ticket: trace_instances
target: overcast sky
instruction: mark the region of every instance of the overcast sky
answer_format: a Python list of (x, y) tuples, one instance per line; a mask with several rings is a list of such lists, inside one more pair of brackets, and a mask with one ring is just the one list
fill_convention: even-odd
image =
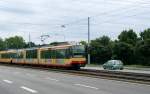
[[(29, 40), (29, 34), (30, 32), (32, 42), (41, 43), (40, 38), (41, 35), (48, 35), (51, 37), (46, 40), (47, 44), (48, 42), (57, 41), (74, 41), (87, 40), (87, 17), (91, 17), (90, 21), (91, 39), (93, 39), (99, 37), (103, 35), (106, 35), (113, 39), (116, 39), (118, 35), (122, 30), (131, 28), (135, 29), (137, 33), (141, 32), (144, 29), (150, 27), (150, 0), (0, 0), (0, 37), (2, 38), (6, 38), (12, 36), (18, 35), (21, 36), (27, 41)], [(65, 24), (65, 28), (60, 26)]]

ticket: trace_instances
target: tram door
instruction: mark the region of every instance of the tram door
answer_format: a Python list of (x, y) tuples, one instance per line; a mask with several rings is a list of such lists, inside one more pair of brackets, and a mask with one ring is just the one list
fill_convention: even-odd
[(51, 49), (51, 62), (52, 60), (51, 64), (56, 64), (57, 63), (56, 56), (56, 49)]

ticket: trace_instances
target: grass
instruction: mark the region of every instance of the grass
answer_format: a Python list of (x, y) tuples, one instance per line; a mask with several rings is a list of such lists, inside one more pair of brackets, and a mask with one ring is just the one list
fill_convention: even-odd
[(137, 65), (125, 65), (125, 67), (129, 67), (142, 68), (150, 68), (150, 66)]

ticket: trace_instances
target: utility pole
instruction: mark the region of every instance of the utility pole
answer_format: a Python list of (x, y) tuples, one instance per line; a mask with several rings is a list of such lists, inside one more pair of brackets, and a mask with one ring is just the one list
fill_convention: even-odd
[(31, 37), (29, 32), (29, 48), (31, 48)]
[(88, 17), (88, 64), (90, 64), (90, 54), (89, 50), (90, 46), (90, 17)]
[(66, 40), (64, 29), (67, 27), (65, 25), (61, 25), (62, 28), (64, 33), (63, 35), (64, 39), (64, 43)]

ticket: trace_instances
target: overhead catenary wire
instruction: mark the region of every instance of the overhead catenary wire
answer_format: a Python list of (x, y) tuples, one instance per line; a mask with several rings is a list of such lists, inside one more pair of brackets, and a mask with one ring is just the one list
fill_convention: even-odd
[[(146, 7), (150, 5), (150, 2), (136, 2), (135, 1), (134, 6), (130, 7), (133, 9), (127, 8), (127, 6), (122, 7), (118, 9), (119, 8), (115, 9), (105, 12), (100, 13), (93, 16), (89, 16), (92, 18), (104, 15), (108, 15), (106, 16), (111, 15), (109, 16), (113, 15), (110, 13), (116, 14), (116, 12), (120, 13), (122, 11), (124, 12), (122, 13), (127, 12), (133, 10), (131, 11), (136, 10), (138, 9), (136, 8), (143, 7), (147, 8), (145, 7), (149, 8), (150, 8), (150, 7)], [(87, 20), (87, 18), (84, 18), (80, 19), (71, 23), (63, 24), (66, 25), (70, 25), (75, 24), (84, 20)], [(138, 5), (139, 6), (136, 5), (137, 3)], [(132, 4), (134, 3), (129, 3)]]

